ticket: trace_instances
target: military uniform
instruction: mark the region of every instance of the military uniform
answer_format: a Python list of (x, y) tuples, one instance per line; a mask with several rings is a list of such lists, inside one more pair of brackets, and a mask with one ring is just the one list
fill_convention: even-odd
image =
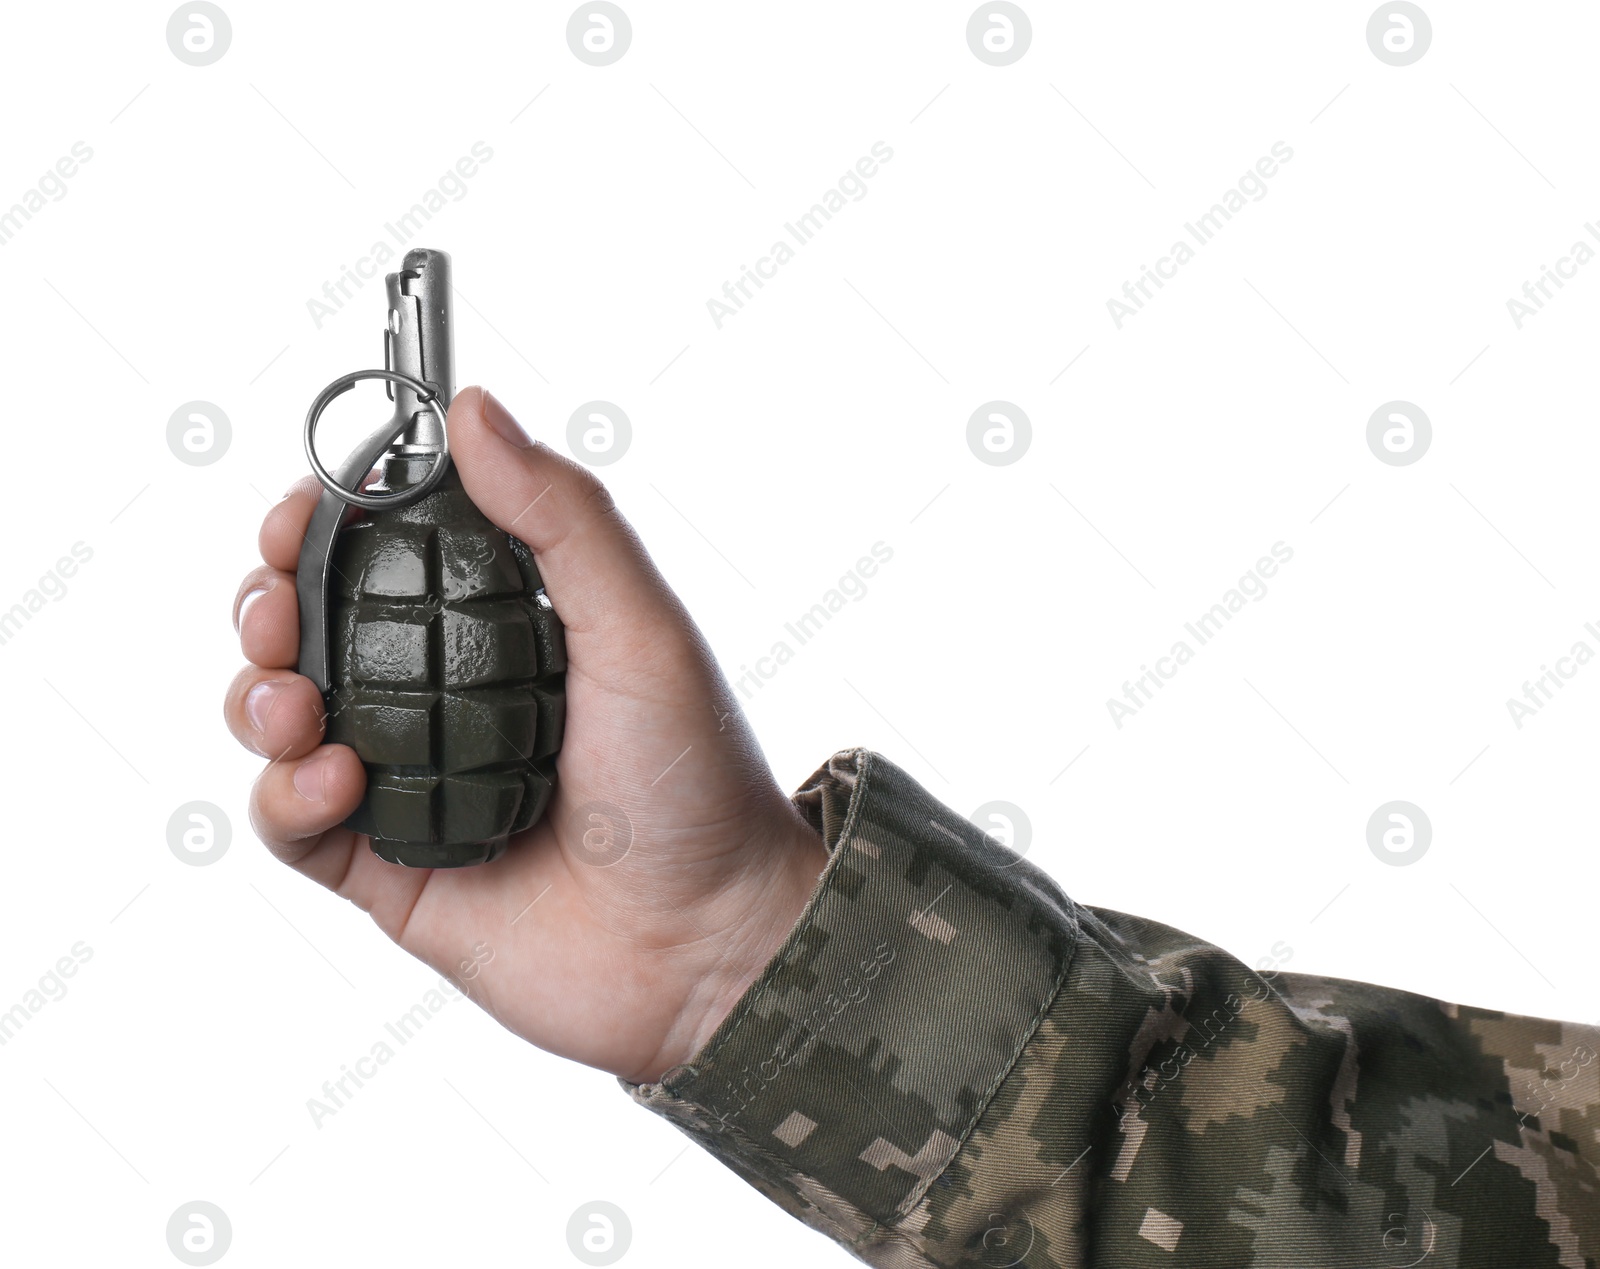
[(1600, 1030), (1449, 1004), (1393, 989), (1304, 974), (1258, 974), (1219, 948), (1161, 924), (1074, 903), (1050, 878), (944, 806), (883, 756), (855, 749), (835, 755), (794, 797), (830, 849), (830, 861), (787, 941), (696, 1057), (649, 1085), (620, 1081), (637, 1102), (666, 1117), (787, 1211), (875, 1266), (1207, 1266), (1371, 1269), (1550, 1266), (1600, 1268)]

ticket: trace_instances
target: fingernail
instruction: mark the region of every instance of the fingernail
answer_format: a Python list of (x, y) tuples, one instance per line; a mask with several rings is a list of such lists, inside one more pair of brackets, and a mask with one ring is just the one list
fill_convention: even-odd
[(296, 770), (292, 781), (297, 791), (306, 800), (319, 803), (325, 801), (325, 794), (324, 790), (327, 764), (327, 755), (319, 752), (311, 754)]
[(484, 390), (483, 395), (483, 410), (485, 418), (490, 426), (502, 439), (519, 448), (529, 448), (533, 443), (514, 418), (490, 391)]
[(258, 734), (264, 736), (270, 715), (276, 703), (281, 686), (278, 682), (268, 681), (257, 685), (248, 692), (244, 705), (247, 717)]
[(270, 587), (261, 587), (252, 590), (242, 598), (238, 606), (234, 621), (236, 633), (240, 631), (247, 611), (253, 603), (266, 593)]

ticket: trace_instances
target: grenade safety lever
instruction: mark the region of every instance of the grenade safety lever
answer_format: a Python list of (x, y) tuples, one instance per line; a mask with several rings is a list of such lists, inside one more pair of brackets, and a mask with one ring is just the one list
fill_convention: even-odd
[[(326, 742), (351, 745), (367, 769), (366, 795), (345, 825), (369, 836), (373, 851), (388, 862), (415, 867), (455, 867), (490, 861), (503, 853), (510, 835), (534, 825), (551, 800), (564, 721), (565, 636), (527, 546), (491, 523), (470, 501), (450, 459), (444, 418), (454, 390), (450, 259), (443, 251), (408, 251), (398, 272), (387, 276), (389, 313), (385, 336), (385, 369), (356, 371), (330, 383), (313, 402), (305, 422), (305, 452), (324, 487), (301, 549), (297, 577), (301, 630), (299, 670), (322, 690), (327, 710)], [(368, 378), (385, 380), (395, 414), (329, 473), (313, 444), (320, 415), (332, 400)], [(350, 506), (364, 514), (345, 524)]]

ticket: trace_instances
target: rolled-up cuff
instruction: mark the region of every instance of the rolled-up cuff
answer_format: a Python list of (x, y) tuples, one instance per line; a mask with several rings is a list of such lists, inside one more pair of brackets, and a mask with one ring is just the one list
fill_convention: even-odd
[(823, 1207), (843, 1233), (869, 1219), (890, 1225), (909, 1212), (951, 1161), (1031, 1035), (1061, 984), (1077, 941), (1078, 909), (1047, 876), (938, 802), (905, 772), (878, 754), (859, 748), (836, 754), (795, 793), (794, 802), (823, 836), (831, 858), (785, 943), (698, 1054), (651, 1085), (619, 1081), (636, 1101), (671, 1120), (753, 1184), (792, 1207)]

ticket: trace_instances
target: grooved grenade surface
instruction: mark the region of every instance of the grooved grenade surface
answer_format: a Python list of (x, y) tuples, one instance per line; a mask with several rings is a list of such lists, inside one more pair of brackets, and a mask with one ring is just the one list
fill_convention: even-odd
[(367, 767), (367, 794), (346, 825), (371, 837), (373, 851), (390, 862), (416, 867), (452, 867), (487, 862), (504, 852), (507, 837), (534, 824), (552, 795), (564, 719), (564, 632), (546, 597), (531, 554), (521, 542), (497, 528), (471, 503), (453, 469), (439, 489), (407, 507), (370, 513), (339, 530), (328, 576), (329, 693), (326, 740), (351, 745)]

